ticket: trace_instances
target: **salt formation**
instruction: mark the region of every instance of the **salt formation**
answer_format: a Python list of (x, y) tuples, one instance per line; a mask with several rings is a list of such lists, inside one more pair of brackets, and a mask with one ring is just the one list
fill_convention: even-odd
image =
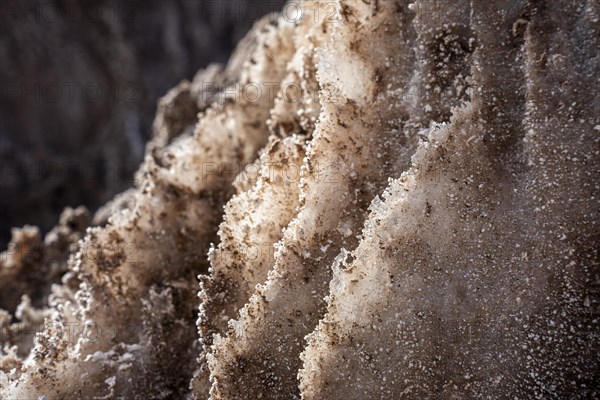
[[(224, 71), (214, 66), (174, 89), (162, 102), (136, 188), (121, 195), (96, 216), (68, 265), (63, 258), (58, 269), (69, 266), (60, 286), (37, 282), (45, 300), (2, 301), (1, 332), (15, 332), (15, 320), (47, 322), (32, 348), (4, 339), (0, 362), (1, 398), (153, 398), (244, 399), (599, 398), (600, 340), (598, 326), (599, 282), (598, 233), (600, 146), (599, 79), (600, 4), (593, 2), (503, 0), (484, 2), (456, 0), (340, 0), (334, 3), (303, 2), (304, 17), (260, 21)], [(1, 265), (3, 294), (25, 290), (9, 264)], [(227, 97), (238, 87), (275, 85), (273, 95)], [(15, 231), (15, 242), (39, 241), (34, 230)]]
[[(411, 169), (387, 188), (384, 202), (374, 208), (365, 225), (364, 237), (347, 266), (336, 268), (331, 282), (327, 313), (309, 340), (300, 377), (303, 399), (374, 398), (455, 398), (577, 398), (597, 398), (598, 321), (592, 310), (597, 300), (597, 249), (593, 248), (597, 232), (595, 216), (597, 212), (597, 147), (590, 152), (590, 143), (598, 144), (597, 116), (575, 105), (597, 103), (597, 94), (584, 89), (598, 83), (597, 50), (590, 47), (598, 32), (583, 10), (568, 2), (555, 2), (538, 7), (515, 7), (496, 21), (497, 31), (488, 30), (497, 4), (473, 3), (471, 22), (479, 43), (474, 62), (472, 103), (456, 112), (450, 124), (429, 132), (428, 141), (417, 150)], [(563, 32), (577, 31), (583, 36), (577, 48), (560, 39)], [(548, 24), (563, 11), (574, 18)]]
[[(267, 143), (267, 120), (274, 101), (265, 96), (258, 101), (217, 101), (203, 112), (203, 117), (190, 134), (186, 118), (193, 109), (203, 107), (204, 96), (196, 102), (189, 102), (195, 86), (184, 84), (166, 98), (171, 104), (163, 104), (157, 122), (157, 140), (150, 144), (146, 160), (139, 173), (139, 188), (108, 208), (113, 211), (108, 226), (90, 229), (70, 267), (73, 275), (51, 295), (52, 316), (46, 329), (38, 335), (36, 346), (21, 367), (5, 371), (0, 378), (3, 398), (111, 398), (181, 398), (187, 393), (199, 350), (195, 324), (198, 285), (196, 275), (207, 270), (206, 253), (215, 236), (222, 208), (233, 191), (231, 171), (253, 161), (259, 149)], [(293, 53), (290, 45), (291, 25), (277, 27), (267, 20), (259, 23), (240, 51), (248, 51), (256, 63), (242, 70), (235, 55), (229, 68), (224, 72), (213, 71), (212, 78), (244, 83), (259, 82), (280, 82), (285, 75), (285, 66)], [(199, 74), (199, 85), (206, 84), (206, 74)]]

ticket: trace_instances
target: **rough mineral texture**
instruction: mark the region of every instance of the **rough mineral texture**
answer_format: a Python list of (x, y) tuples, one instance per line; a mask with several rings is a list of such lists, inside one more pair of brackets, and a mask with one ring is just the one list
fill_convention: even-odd
[[(600, 45), (600, 4), (596, 1), (341, 0), (334, 2), (304, 1), (302, 18), (259, 21), (225, 68), (213, 66), (175, 88), (162, 100), (136, 188), (120, 195), (90, 219), (63, 216), (61, 239), (72, 244), (83, 226), (92, 226), (70, 255), (54, 263), (52, 283), (38, 277), (50, 268), (44, 259), (29, 260), (27, 249), (0, 263), (1, 313), (0, 393), (2, 398), (209, 399), (600, 399), (600, 245)], [(40, 243), (39, 232), (30, 227), (15, 231), (13, 242), (25, 249)], [(18, 340), (20, 332), (46, 321), (35, 341)], [(208, 91), (206, 82), (221, 89)]]

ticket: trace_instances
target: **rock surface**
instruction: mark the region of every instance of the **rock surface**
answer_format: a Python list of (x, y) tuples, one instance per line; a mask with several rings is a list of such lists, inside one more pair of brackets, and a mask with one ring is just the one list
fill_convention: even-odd
[[(244, 41), (226, 68), (210, 68), (176, 87), (162, 101), (136, 186), (97, 213), (59, 285), (52, 286), (49, 300), (34, 307), (27, 296), (0, 315), (1, 332), (15, 332), (15, 323), (47, 320), (31, 351), (6, 339), (0, 357), (0, 393), (3, 398), (46, 398), (345, 399), (600, 399), (599, 260), (600, 93), (594, 89), (600, 84), (600, 5), (596, 2), (505, 0), (486, 2), (418, 0), (361, 1), (341, 0), (331, 3), (306, 1), (302, 20), (261, 20)], [(31, 228), (16, 232), (15, 243), (39, 243), (39, 233)], [(22, 290), (17, 275), (5, 275), (11, 292)], [(212, 81), (223, 91), (208, 91), (199, 83)], [(0, 274), (10, 274), (13, 262), (0, 265)]]

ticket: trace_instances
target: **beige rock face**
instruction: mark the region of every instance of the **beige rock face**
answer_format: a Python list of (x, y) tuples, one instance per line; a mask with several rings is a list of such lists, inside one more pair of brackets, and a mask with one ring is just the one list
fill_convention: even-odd
[[(334, 2), (303, 2), (303, 17), (291, 22), (289, 7), (276, 23), (259, 22), (227, 68), (211, 67), (190, 83), (182, 83), (162, 101), (137, 187), (116, 199), (98, 214), (69, 264), (63, 260), (54, 269), (68, 271), (46, 300), (32, 306), (27, 296), (17, 308), (14, 294), (26, 289), (14, 268), (24, 268), (22, 257), (1, 265), (2, 287), (12, 301), (1, 314), (0, 393), (2, 398), (67, 398), (325, 399), (599, 399), (599, 241), (600, 111), (599, 6), (598, 2), (536, 1), (341, 0)], [(17, 346), (14, 337), (19, 327), (46, 319), (46, 327), (34, 341)], [(15, 232), (15, 244), (41, 241), (33, 228)], [(262, 95), (239, 95), (249, 87), (262, 87)], [(206, 82), (226, 87), (222, 92), (206, 92)]]

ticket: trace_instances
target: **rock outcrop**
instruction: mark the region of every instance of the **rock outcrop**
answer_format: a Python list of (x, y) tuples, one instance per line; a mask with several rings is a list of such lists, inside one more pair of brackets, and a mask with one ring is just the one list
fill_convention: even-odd
[[(599, 2), (504, 0), (482, 2), (458, 0), (341, 0), (331, 3), (307, 1), (300, 4), (305, 14), (295, 22), (286, 17), (258, 22), (226, 68), (210, 68), (172, 90), (161, 103), (136, 187), (97, 213), (59, 285), (52, 286), (48, 300), (35, 309), (27, 297), (0, 315), (1, 328), (8, 332), (19, 318), (46, 322), (30, 353), (6, 340), (0, 358), (0, 392), (4, 398), (66, 398), (325, 399), (542, 398), (599, 399), (600, 343), (598, 309), (600, 302), (599, 240), (600, 104), (599, 12)], [(29, 227), (17, 234), (16, 242), (40, 241)], [(16, 293), (21, 286), (15, 274), (2, 285)]]

